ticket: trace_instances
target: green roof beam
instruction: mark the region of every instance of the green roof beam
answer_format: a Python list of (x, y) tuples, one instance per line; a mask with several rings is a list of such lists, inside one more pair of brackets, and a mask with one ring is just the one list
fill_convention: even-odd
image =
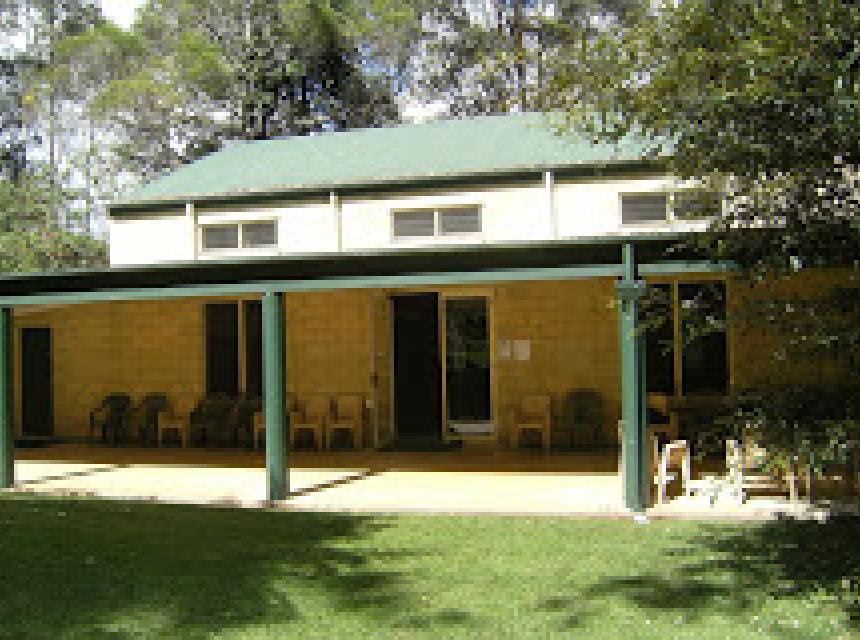
[[(535, 268), (485, 270), (462, 272), (416, 273), (375, 276), (353, 276), (315, 279), (245, 282), (205, 285), (158, 287), (135, 289), (109, 289), (73, 292), (51, 292), (0, 297), (0, 306), (75, 304), (116, 301), (153, 300), (173, 298), (233, 296), (271, 292), (302, 292), (374, 288), (392, 288), (470, 284), (489, 284), (500, 282), (585, 279), (599, 277), (619, 277), (623, 275), (622, 265), (588, 265)], [(645, 275), (678, 273), (679, 274), (724, 272), (728, 270), (728, 266), (718, 263), (696, 262), (679, 262), (675, 263), (656, 263), (641, 265), (640, 274)]]

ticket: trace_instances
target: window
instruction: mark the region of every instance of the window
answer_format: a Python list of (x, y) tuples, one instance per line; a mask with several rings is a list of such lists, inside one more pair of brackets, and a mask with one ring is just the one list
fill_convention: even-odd
[(203, 246), (204, 250), (234, 249), (239, 247), (239, 234), (238, 225), (212, 225), (203, 227)]
[(643, 316), (647, 327), (645, 352), (646, 364), (646, 383), (648, 392), (674, 395), (674, 356), (675, 350), (674, 335), (673, 296), (671, 284), (653, 284), (648, 286), (649, 294), (643, 303)]
[(722, 206), (722, 194), (701, 189), (685, 189), (680, 191), (642, 194), (622, 194), (621, 201), (622, 225), (651, 224), (663, 224), (671, 219), (688, 221), (706, 219), (719, 213)]
[(438, 231), (439, 235), (458, 235), (465, 234), (480, 233), (482, 229), (481, 220), (481, 210), (477, 207), (471, 207), (469, 208), (461, 208), (443, 209), (438, 211)]
[(446, 237), (479, 234), (482, 230), (482, 213), (480, 207), (452, 207), (432, 209), (397, 211), (392, 212), (392, 234), (395, 239), (410, 238), (423, 238)]
[(684, 220), (692, 220), (703, 219), (715, 216), (721, 211), (723, 197), (720, 193), (698, 189), (690, 189), (672, 193), (672, 214), (675, 219)]
[(643, 309), (646, 326), (646, 384), (649, 392), (673, 395), (676, 378), (680, 381), (682, 395), (727, 392), (729, 383), (726, 296), (725, 283), (718, 281), (708, 282), (688, 282), (677, 284), (651, 284)]
[(271, 247), (277, 245), (277, 227), (273, 220), (268, 222), (264, 222), (246, 223), (241, 225), (242, 245), (243, 248), (254, 248)]
[(621, 207), (622, 225), (632, 224), (667, 223), (668, 219), (668, 193), (652, 193), (650, 194), (622, 194)]
[(236, 250), (240, 248), (247, 249), (270, 248), (277, 246), (277, 222), (273, 221), (235, 223), (229, 224), (205, 225), (201, 227), (202, 247), (204, 251)]
[(726, 392), (728, 387), (728, 349), (726, 327), (726, 296), (724, 282), (709, 282), (707, 283), (687, 283), (679, 285), (679, 302), (681, 307), (682, 357), (682, 386), (684, 395), (691, 393)]
[(433, 237), (435, 234), (434, 210), (426, 210), (424, 211), (402, 211), (394, 212), (392, 217), (393, 225), (393, 234), (395, 238), (412, 237)]

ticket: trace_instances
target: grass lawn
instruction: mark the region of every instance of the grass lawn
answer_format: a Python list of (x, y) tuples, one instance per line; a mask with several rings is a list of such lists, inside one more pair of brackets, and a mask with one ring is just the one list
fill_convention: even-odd
[(553, 637), (646, 639), (809, 638), (856, 637), (857, 591), (860, 568), (860, 522), (852, 519), (827, 523), (714, 524), (664, 521), (643, 525), (625, 521), (476, 517), (387, 517), (296, 513), (0, 496), (0, 637), (7, 638), (549, 638)]

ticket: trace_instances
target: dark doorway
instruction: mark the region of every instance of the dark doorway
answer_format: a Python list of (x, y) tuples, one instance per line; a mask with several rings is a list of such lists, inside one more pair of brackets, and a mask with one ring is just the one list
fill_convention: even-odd
[(51, 436), (53, 432), (52, 356), (51, 345), (51, 328), (23, 328), (21, 335), (22, 363), (22, 427), (24, 436)]
[(216, 303), (205, 305), (206, 367), (206, 387), (208, 393), (222, 393), (234, 396), (239, 392), (239, 352), (238, 305), (234, 303)]
[(246, 301), (244, 305), (245, 323), (245, 391), (250, 395), (262, 398), (263, 390), (263, 378), (262, 374), (263, 360), (262, 331), (262, 303), (258, 301)]
[(441, 438), (441, 376), (438, 313), (438, 294), (397, 295), (393, 299), (394, 368), (394, 404), (398, 437), (420, 436)]

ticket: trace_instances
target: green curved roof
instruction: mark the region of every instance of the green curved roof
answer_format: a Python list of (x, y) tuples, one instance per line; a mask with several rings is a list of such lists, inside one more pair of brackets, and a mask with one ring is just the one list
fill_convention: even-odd
[(445, 177), (479, 177), (493, 174), (628, 162), (644, 160), (650, 146), (641, 141), (627, 141), (617, 145), (597, 144), (573, 134), (559, 135), (552, 131), (548, 118), (540, 113), (482, 117), (336, 132), (263, 141), (231, 143), (221, 150), (154, 180), (132, 192), (114, 205), (183, 201), (198, 198), (230, 197), (405, 182)]

